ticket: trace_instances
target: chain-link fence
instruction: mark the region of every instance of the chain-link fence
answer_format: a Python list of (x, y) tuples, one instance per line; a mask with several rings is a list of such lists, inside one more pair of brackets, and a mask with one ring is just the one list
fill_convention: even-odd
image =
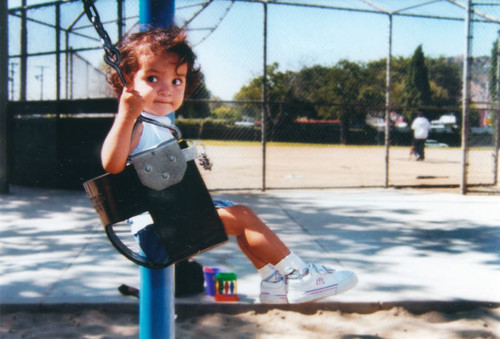
[[(489, 20), (494, 19), (498, 20), (500, 16), (500, 6), (498, 2), (494, 5), (482, 2), (471, 7), (477, 11), (470, 14), (470, 55), (471, 59), (470, 76), (472, 80), (470, 84), (470, 94), (471, 100), (470, 104), (469, 121), (465, 135), (467, 136), (465, 159), (466, 182), (471, 186), (471, 190), (479, 189), (484, 191), (491, 188), (498, 190), (498, 155), (500, 124), (500, 117), (499, 104), (500, 94), (499, 60), (498, 56), (500, 52), (499, 47), (500, 36), (498, 24), (492, 25)], [(490, 48), (489, 65), (484, 58), (479, 55), (479, 51)], [(497, 30), (497, 35), (492, 42), (479, 37), (490, 35), (492, 30)]]
[(108, 97), (112, 97), (113, 93), (112, 89), (107, 82), (107, 77), (105, 72), (101, 69), (96, 67), (78, 53), (70, 51), (68, 54), (68, 66), (67, 70), (68, 76), (65, 83), (65, 92), (67, 95), (68, 99), (95, 98)]
[[(177, 122), (187, 137), (203, 141), (215, 164), (213, 171), (203, 173), (209, 189), (327, 188), (331, 187), (408, 186), (461, 187), (468, 191), (474, 190), (498, 192), (498, 117), (499, 84), (498, 31), (500, 23), (500, 1), (466, 1), (452, 0), (433, 2), (414, 0), (401, 4), (383, 0), (371, 1), (318, 0), (296, 1), (210, 1), (176, 0), (176, 24), (186, 26), (204, 76), (204, 84), (177, 114)], [(23, 5), (23, 1), (9, 0), (9, 98), (14, 101), (37, 100), (59, 100), (108, 97), (111, 93), (105, 86), (105, 69), (98, 37), (84, 14), (81, 0)], [(139, 6), (136, 0), (97, 0), (95, 4), (105, 28), (114, 42), (137, 27)], [(411, 126), (419, 110), (433, 123), (425, 148), (425, 161), (417, 161), (413, 152), (413, 133)], [(110, 113), (102, 109), (86, 113)]]

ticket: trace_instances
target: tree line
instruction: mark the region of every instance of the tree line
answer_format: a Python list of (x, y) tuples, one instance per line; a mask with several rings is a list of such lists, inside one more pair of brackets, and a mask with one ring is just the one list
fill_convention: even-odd
[[(282, 127), (297, 119), (340, 120), (343, 130), (364, 125), (368, 115), (384, 116), (386, 101), (386, 58), (368, 62), (354, 62), (347, 60), (342, 60), (332, 66), (315, 65), (296, 71), (280, 71), (278, 62), (268, 66), (266, 82), (267, 94), (266, 112), (270, 130)], [(393, 57), (391, 61), (391, 107), (408, 122), (412, 121), (419, 109), (431, 120), (435, 119), (451, 110), (459, 111), (462, 91), (462, 69), (456, 59), (443, 57), (433, 58), (426, 58), (421, 44), (416, 49), (411, 57)], [(261, 120), (262, 106), (254, 103), (262, 100), (263, 77), (259, 76), (252, 79), (235, 94), (234, 100), (241, 104), (230, 104), (198, 102), (187, 105), (178, 113), (187, 118), (204, 118), (209, 117), (234, 121), (243, 119)], [(195, 95), (193, 99), (210, 99), (210, 92), (203, 84)]]

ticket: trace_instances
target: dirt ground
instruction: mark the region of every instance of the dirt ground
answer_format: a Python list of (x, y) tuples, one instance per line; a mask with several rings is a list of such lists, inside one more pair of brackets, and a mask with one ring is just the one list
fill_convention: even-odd
[[(446, 339), (463, 338), (500, 338), (500, 309), (478, 309), (461, 313), (451, 314), (431, 312), (415, 316), (399, 306), (388, 310), (369, 314), (343, 313), (336, 311), (318, 311), (311, 315), (290, 311), (274, 309), (260, 315), (252, 311), (235, 315), (217, 313), (177, 320), (175, 329), (177, 338), (347, 338), (440, 338)], [(0, 337), (5, 339), (24, 338), (134, 338), (138, 338), (138, 314), (122, 313), (104, 313), (92, 310), (75, 313), (37, 313), (19, 312), (1, 315)]]
[[(273, 309), (265, 313), (247, 312), (235, 315), (216, 313), (176, 320), (176, 337), (181, 338), (407, 338), (500, 338), (500, 308), (483, 309), (451, 314), (432, 312), (416, 315), (400, 307), (368, 314), (345, 313), (320, 310), (313, 314)], [(385, 170), (385, 151), (383, 147), (352, 147), (330, 146), (307, 147), (271, 146), (266, 150), (266, 186), (273, 188), (332, 187), (355, 187), (384, 186)], [(0, 313), (0, 338), (138, 338), (138, 317), (137, 313), (123, 312), (106, 313), (96, 310), (83, 310), (79, 312), (26, 312)], [(391, 148), (389, 160), (389, 184), (394, 185), (456, 185), (460, 184), (462, 156), (460, 149), (450, 148), (427, 149), (426, 161), (418, 162), (411, 158), (407, 148)], [(237, 146), (208, 145), (207, 149), (215, 164), (211, 172), (202, 172), (209, 189), (258, 188), (262, 187), (262, 150), (259, 145)], [(468, 170), (471, 181), (487, 181), (493, 179), (491, 151), (478, 150), (470, 153)]]
[[(270, 144), (266, 147), (265, 182), (266, 188), (324, 188), (347, 187), (384, 187), (386, 178), (385, 147), (365, 147), (330, 145), (312, 145), (302, 146)], [(462, 163), (463, 153), (460, 148), (426, 148), (426, 160), (417, 162), (406, 147), (390, 147), (387, 164), (388, 186), (416, 186), (423, 185), (447, 187), (460, 186), (462, 179)], [(212, 190), (223, 189), (250, 189), (262, 187), (264, 170), (262, 146), (257, 143), (213, 143), (207, 142), (206, 149), (214, 164), (212, 171), (201, 171), (208, 188)], [(471, 149), (467, 158), (467, 184), (491, 184), (495, 182), (495, 167), (499, 177), (498, 164), (495, 166), (494, 153), (491, 149)], [(500, 187), (497, 183), (493, 190), (499, 191)]]

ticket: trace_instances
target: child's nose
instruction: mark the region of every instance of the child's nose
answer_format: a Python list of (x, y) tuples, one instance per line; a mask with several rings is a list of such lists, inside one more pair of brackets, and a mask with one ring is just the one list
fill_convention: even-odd
[(159, 91), (159, 95), (167, 96), (167, 95), (171, 94), (172, 86), (171, 84), (166, 83), (162, 83), (160, 86)]

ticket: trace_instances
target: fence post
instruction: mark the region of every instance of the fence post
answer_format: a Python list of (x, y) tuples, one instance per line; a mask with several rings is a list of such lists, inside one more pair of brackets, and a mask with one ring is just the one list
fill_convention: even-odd
[(460, 189), (461, 187), (461, 194), (466, 194), (467, 190), (468, 144), (468, 121), (470, 97), (470, 82), (471, 78), (470, 69), (470, 55), (472, 39), (471, 32), (471, 24), (472, 0), (468, 0), (466, 4), (465, 31), (465, 49), (464, 56), (463, 79), (462, 116), (462, 136), (461, 140), (462, 146), (462, 173)]
[[(166, 268), (155, 270), (140, 266), (140, 287), (139, 310), (139, 339), (175, 338), (175, 299), (174, 295), (175, 287), (175, 264)], [(169, 27), (173, 22), (175, 0), (140, 0), (139, 22), (141, 29), (145, 30), (152, 27)]]
[(386, 69), (386, 111), (385, 142), (385, 188), (388, 188), (389, 184), (389, 163), (390, 123), (391, 97), (391, 82), (392, 48), (392, 14), (388, 14), (389, 20), (388, 49)]
[[(497, 57), (496, 72), (496, 82), (495, 86), (496, 92), (495, 94), (496, 98), (496, 102), (493, 107), (494, 116), (491, 120), (494, 124), (494, 147), (493, 178), (494, 176), (493, 184), (496, 185), (498, 184), (498, 169), (499, 159), (498, 161), (499, 153), (498, 155), (500, 144), (500, 28), (497, 34), (499, 35), (497, 38), (497, 49), (495, 52)], [(491, 116), (491, 110), (490, 113)]]
[(28, 60), (27, 53), (27, 38), (28, 40), (27, 31), (27, 16), (25, 7), (27, 6), (26, 0), (23, 0), (22, 3), (21, 16), (20, 39), (20, 50), (21, 54), (20, 61), (20, 96), (19, 101), (27, 101), (27, 58)]
[(0, 193), (8, 193), (9, 189), (8, 182), (8, 164), (7, 131), (7, 126), (8, 118), (7, 114), (8, 88), (8, 47), (8, 38), (8, 20), (7, 1), (0, 2)]
[(261, 130), (262, 156), (262, 191), (266, 191), (266, 149), (267, 127), (267, 111), (268, 100), (267, 93), (267, 2), (263, 2), (264, 15), (263, 18), (263, 68), (262, 91), (262, 126)]
[(61, 55), (61, 11), (60, 9), (61, 3), (56, 3), (55, 8), (55, 22), (56, 20), (55, 29), (55, 34), (56, 54), (55, 52), (56, 59), (55, 64), (56, 70), (56, 100), (61, 100), (61, 59), (60, 61)]

